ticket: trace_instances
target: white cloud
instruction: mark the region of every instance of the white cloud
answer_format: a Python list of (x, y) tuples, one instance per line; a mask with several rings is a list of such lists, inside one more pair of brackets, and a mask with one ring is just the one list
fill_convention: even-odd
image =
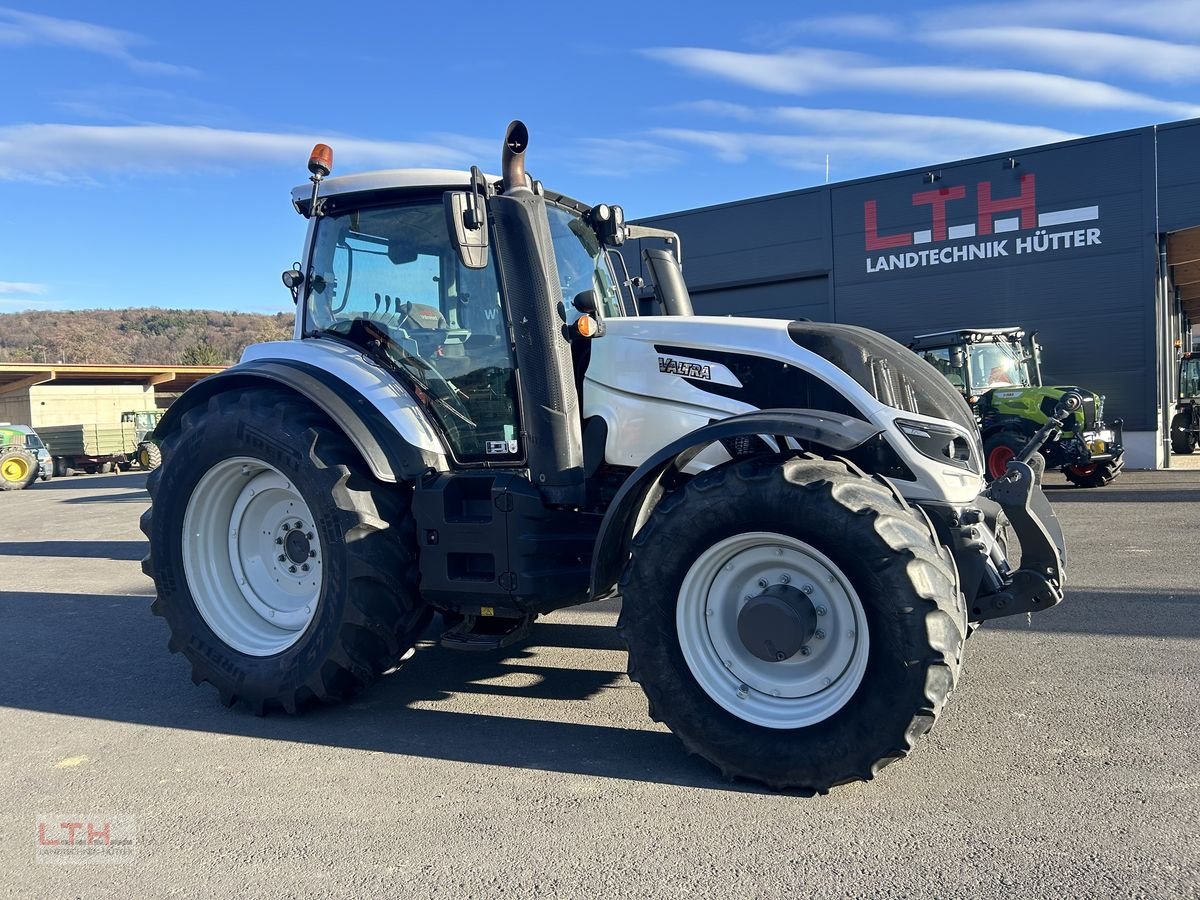
[(992, 55), (1014, 55), (1041, 60), (1055, 67), (1090, 75), (1118, 72), (1170, 82), (1200, 81), (1200, 46), (1174, 43), (1155, 39), (1108, 33), (1053, 28), (1018, 26), (992, 26), (975, 28), (958, 28), (928, 33), (922, 39), (942, 46), (985, 51), (992, 51)]
[(819, 134), (870, 137), (922, 145), (938, 151), (932, 155), (951, 153), (956, 156), (970, 156), (1073, 139), (1081, 135), (1050, 127), (959, 117), (890, 113), (857, 109), (821, 109), (795, 106), (759, 108), (717, 101), (701, 101), (682, 105), (681, 109), (748, 122), (769, 123), (790, 126)]
[(1077, 27), (1084, 22), (1090, 30), (1104, 26), (1137, 32), (1162, 35), (1175, 39), (1200, 36), (1200, 8), (1195, 0), (1140, 0), (1134, 3), (1127, 0), (1011, 0), (1001, 3), (971, 4), (946, 8), (920, 17), (926, 27), (985, 25), (1009, 26), (1020, 25), (1057, 25)]
[(286, 164), (301, 172), (314, 143), (319, 141), (331, 144), (339, 169), (412, 166), (465, 167), (478, 159), (471, 152), (441, 143), (381, 141), (325, 134), (271, 133), (172, 125), (94, 126), (59, 124), (25, 124), (0, 127), (0, 159), (4, 159), (0, 180), (29, 180), (66, 182), (94, 180), (98, 175), (120, 173), (173, 173), (201, 167), (235, 170), (264, 165)]
[(0, 295), (17, 294), (42, 294), (46, 293), (48, 289), (46, 285), (35, 283), (0, 281)]
[(1091, 109), (1129, 109), (1185, 117), (1200, 115), (1199, 105), (1158, 99), (1101, 82), (1041, 72), (949, 66), (901, 66), (876, 64), (858, 55), (836, 51), (803, 49), (771, 54), (748, 53), (704, 48), (683, 47), (646, 50), (647, 55), (683, 69), (772, 92), (802, 94), (851, 89), (934, 96), (998, 97), (1045, 106)]
[(760, 157), (778, 165), (810, 172), (823, 171), (827, 154), (835, 171), (852, 163), (859, 168), (864, 162), (886, 168), (937, 164), (949, 159), (971, 157), (1071, 139), (1080, 135), (1052, 128), (955, 117), (895, 114), (853, 109), (815, 109), (804, 107), (757, 108), (717, 101), (682, 104), (682, 110), (756, 124), (794, 129), (803, 133), (755, 132), (686, 128), (658, 128), (652, 133), (656, 139), (707, 148), (720, 160), (738, 165)]
[(0, 45), (15, 46), (61, 46), (70, 47), (114, 59), (139, 72), (152, 75), (196, 75), (196, 70), (189, 67), (142, 59), (134, 54), (131, 48), (144, 43), (145, 39), (135, 34), (82, 21), (59, 18), (0, 7)]

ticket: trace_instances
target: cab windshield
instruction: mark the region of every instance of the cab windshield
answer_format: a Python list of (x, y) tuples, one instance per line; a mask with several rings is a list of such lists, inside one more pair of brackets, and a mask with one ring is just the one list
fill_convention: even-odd
[(595, 233), (583, 220), (579, 214), (560, 207), (548, 204), (547, 211), (562, 295), (568, 318), (573, 321), (581, 314), (571, 304), (577, 295), (588, 290), (594, 291), (598, 308), (604, 316), (624, 316), (619, 290), (611, 271), (606, 253)]
[(325, 216), (318, 221), (305, 300), (305, 335), (334, 337), (355, 344), (410, 385), (410, 391), (445, 434), (456, 459), (462, 462), (503, 462), (521, 457), (514, 363), (501, 303), (494, 258), (482, 270), (463, 267), (449, 237), (441, 196), (402, 205), (363, 208)]
[(999, 342), (987, 344), (976, 344), (969, 347), (970, 384), (974, 392), (979, 392), (999, 387), (1017, 386), (1021, 387), (1030, 386), (1030, 379), (1024, 355), (1019, 345), (1008, 342)]
[(1031, 384), (1026, 358), (1020, 345), (1008, 342), (998, 342), (933, 348), (919, 351), (919, 355), (944, 375), (951, 384), (962, 393), (976, 395), (993, 388), (1014, 386), (1025, 387)]

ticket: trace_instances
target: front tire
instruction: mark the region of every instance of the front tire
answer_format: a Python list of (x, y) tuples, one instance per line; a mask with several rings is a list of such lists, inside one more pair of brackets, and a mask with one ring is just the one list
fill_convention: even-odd
[(151, 610), (166, 619), (171, 632), (169, 648), (188, 657), (194, 683), (212, 682), (226, 706), (243, 699), (260, 713), (277, 705), (292, 713), (311, 700), (334, 701), (353, 695), (397, 663), (412, 647), (430, 615), (418, 597), (415, 536), (409, 512), (410, 486), (377, 484), (345, 437), (308, 404), (285, 392), (264, 390), (216, 395), (206, 406), (189, 410), (162, 446), (164, 463), (146, 479), (153, 504), (141, 521), (151, 547), (142, 569), (154, 579), (158, 593)]
[(37, 478), (40, 464), (34, 455), (21, 447), (9, 447), (0, 450), (0, 491), (13, 491), (22, 490), (30, 486)]
[[(953, 565), (926, 520), (884, 485), (838, 461), (795, 457), (783, 462), (753, 461), (711, 469), (664, 498), (637, 537), (620, 587), (623, 598), (620, 626), (629, 651), (629, 675), (647, 693), (651, 716), (667, 725), (691, 751), (714, 763), (727, 777), (744, 777), (776, 787), (823, 793), (843, 782), (871, 779), (884, 765), (907, 754), (935, 720), (959, 677), (966, 629), (966, 611)], [(749, 605), (767, 595), (803, 610), (809, 621), (800, 649), (787, 642), (786, 629), (758, 631), (769, 652), (741, 639)]]

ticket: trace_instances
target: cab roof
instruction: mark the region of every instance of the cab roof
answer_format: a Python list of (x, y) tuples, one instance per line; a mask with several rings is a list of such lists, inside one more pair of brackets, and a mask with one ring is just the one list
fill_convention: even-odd
[[(324, 196), (412, 188), (459, 188), (470, 186), (470, 172), (461, 170), (412, 168), (380, 170), (326, 177), (321, 183), (320, 195)], [(296, 186), (292, 191), (293, 204), (299, 209), (307, 204), (312, 192), (312, 186), (309, 182)], [(500, 177), (493, 175), (484, 175), (488, 182), (494, 184), (500, 181)]]
[(971, 343), (994, 342), (1004, 339), (1013, 340), (1019, 340), (1025, 336), (1025, 330), (1016, 326), (995, 328), (964, 328), (914, 336), (912, 345), (933, 346), (939, 346), (952, 343)]

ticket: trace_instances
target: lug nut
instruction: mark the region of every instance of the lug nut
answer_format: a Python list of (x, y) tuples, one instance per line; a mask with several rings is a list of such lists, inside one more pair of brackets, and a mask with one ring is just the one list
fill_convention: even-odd
[(284, 542), (282, 537), (276, 537), (275, 542), (275, 544), (280, 545), (282, 545)]
[(297, 567), (294, 565), (290, 565), (288, 571), (293, 574), (297, 572)]
[(823, 616), (827, 614), (827, 609), (823, 606), (817, 606), (815, 611), (818, 616)]
[[(308, 572), (310, 567), (306, 562), (300, 566), (302, 572)], [(820, 633), (818, 633), (819, 638), (824, 636)]]
[(314, 558), (317, 556), (317, 552), (314, 550), (310, 550), (309, 553), (309, 558)]
[(306, 538), (310, 541), (314, 539), (314, 532), (310, 531), (306, 533)]
[(790, 574), (785, 573), (780, 576), (780, 583), (785, 584), (790, 583), (791, 579)]
[(811, 649), (806, 645), (801, 647), (799, 652), (802, 656), (807, 657), (812, 653)]
[(768, 588), (769, 584), (765, 578), (760, 578), (758, 582), (758, 586), (763, 589)]
[(287, 560), (286, 556), (282, 554), (281, 554), (277, 557), (277, 561), (283, 563), (281, 562), (286, 562)]
[(296, 531), (297, 530), (302, 530), (303, 528), (303, 523), (298, 521), (297, 521), (294, 527)]
[(805, 584), (801, 589), (803, 593), (808, 594), (812, 594), (814, 590), (813, 585), (809, 584)]
[(821, 630), (817, 630), (815, 633), (815, 639), (825, 639), (825, 633)]

